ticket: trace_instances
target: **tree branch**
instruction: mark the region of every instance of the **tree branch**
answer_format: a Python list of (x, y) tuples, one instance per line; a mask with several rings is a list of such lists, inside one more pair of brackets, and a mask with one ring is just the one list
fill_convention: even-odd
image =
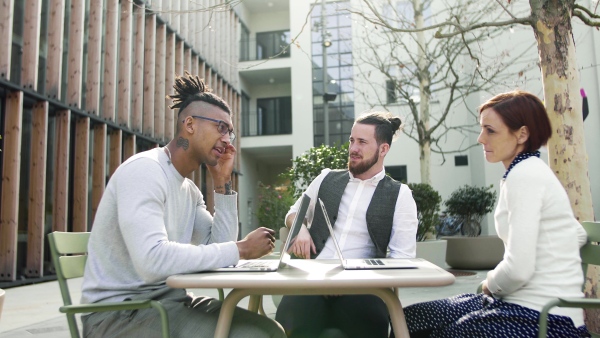
[(534, 19), (530, 16), (523, 18), (519, 18), (510, 20), (495, 22), (487, 22), (479, 23), (465, 27), (457, 23), (450, 21), (435, 26), (452, 26), (456, 29), (454, 32), (446, 33), (442, 33), (440, 28), (435, 34), (435, 38), (446, 38), (451, 37), (481, 28), (498, 27), (508, 26), (516, 24), (527, 25), (532, 25)]
[(594, 14), (580, 6), (579, 7), (578, 5), (579, 9), (574, 9), (572, 14), (573, 16), (578, 18), (585, 24), (589, 26), (596, 27), (600, 27), (600, 21), (596, 21), (591, 19), (590, 17), (594, 18), (595, 19), (600, 19), (600, 16)]

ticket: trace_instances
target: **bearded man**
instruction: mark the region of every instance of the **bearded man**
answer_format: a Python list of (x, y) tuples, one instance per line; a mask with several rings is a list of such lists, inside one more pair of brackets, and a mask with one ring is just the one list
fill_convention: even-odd
[[(396, 134), (400, 133), (401, 119), (388, 113), (376, 112), (360, 116), (354, 123), (350, 136), (348, 170), (336, 170), (326, 169), (310, 184), (305, 193), (312, 198), (305, 221), (290, 251), (299, 257), (307, 259), (334, 259), (337, 255), (321, 209), (315, 208), (318, 197), (322, 200), (327, 210), (331, 210), (330, 216), (335, 236), (346, 259), (363, 258), (414, 258), (416, 250), (417, 210), (411, 191), (407, 186), (386, 175), (383, 163)], [(386, 305), (379, 297), (372, 295), (345, 295), (341, 296), (284, 296), (277, 310), (276, 319), (284, 328), (289, 337), (389, 337), (389, 316)], [(290, 208), (285, 220), (286, 226), (290, 227), (300, 204), (299, 200)]]

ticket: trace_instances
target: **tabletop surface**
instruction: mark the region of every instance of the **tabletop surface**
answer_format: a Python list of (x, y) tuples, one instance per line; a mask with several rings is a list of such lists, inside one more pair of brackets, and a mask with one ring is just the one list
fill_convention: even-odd
[(338, 260), (310, 260), (296, 259), (292, 260), (284, 267), (275, 272), (203, 272), (170, 276), (167, 280), (167, 285), (174, 288), (250, 288), (262, 289), (266, 288), (277, 289), (300, 288), (307, 289), (328, 287), (348, 288), (367, 287), (375, 288), (382, 287), (439, 286), (452, 284), (455, 278), (452, 274), (437, 266), (425, 260), (416, 258), (411, 260), (418, 267), (413, 269), (346, 270), (343, 269)]

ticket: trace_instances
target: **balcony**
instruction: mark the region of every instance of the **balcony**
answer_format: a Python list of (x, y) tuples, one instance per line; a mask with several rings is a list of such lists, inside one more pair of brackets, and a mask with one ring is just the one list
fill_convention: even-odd
[(292, 120), (291, 97), (279, 97), (277, 98), (269, 98), (257, 99), (257, 110), (252, 110), (246, 109), (242, 114), (242, 126), (243, 124), (242, 136), (254, 136), (277, 135), (292, 134)]
[(291, 43), (290, 31), (280, 31), (256, 33), (256, 39), (249, 39), (249, 32), (246, 31), (246, 34), (242, 34), (242, 37), (240, 41), (240, 62), (249, 61), (263, 60), (271, 58), (284, 58), (289, 57), (290, 50), (289, 45)]

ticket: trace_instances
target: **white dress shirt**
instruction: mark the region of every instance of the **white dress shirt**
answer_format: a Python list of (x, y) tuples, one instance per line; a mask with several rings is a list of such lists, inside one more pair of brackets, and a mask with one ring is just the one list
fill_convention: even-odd
[[(376, 251), (367, 229), (366, 213), (379, 181), (385, 177), (385, 169), (366, 181), (356, 178), (349, 172), (350, 178), (342, 196), (334, 227), (334, 233), (346, 259), (375, 257)], [(388, 257), (399, 258), (414, 258), (416, 254), (417, 211), (415, 202), (412, 196), (412, 192), (407, 185), (402, 184), (398, 196), (394, 213), (392, 231), (388, 248)], [(313, 220), (319, 189), (323, 180), (332, 169), (325, 169), (311, 183), (305, 192), (311, 199), (306, 218), (310, 227)], [(331, 238), (328, 238), (323, 249), (317, 259), (329, 259), (336, 258), (337, 254)], [(300, 198), (290, 209), (286, 217), (298, 211), (300, 203)], [(335, 214), (332, 210), (328, 214)]]

